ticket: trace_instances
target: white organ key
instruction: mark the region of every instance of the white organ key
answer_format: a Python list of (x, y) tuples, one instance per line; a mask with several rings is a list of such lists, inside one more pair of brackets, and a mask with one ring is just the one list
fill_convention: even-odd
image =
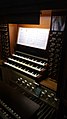
[(38, 62), (37, 60), (26, 58), (22, 56), (17, 56), (19, 55), (11, 54), (14, 56), (19, 58), (24, 59), (31, 62), (44, 66), (45, 64), (46, 63)]
[(37, 67), (33, 67), (32, 65), (21, 62), (16, 60), (12, 58), (7, 58), (10, 60), (23, 65), (33, 69), (39, 71), (43, 70), (42, 69)]
[(29, 71), (29, 70), (22, 69), (14, 65), (7, 62), (5, 62), (3, 63), (14, 68), (19, 70), (20, 71), (21, 71), (30, 75), (36, 78), (36, 77), (40, 75), (38, 74), (34, 74), (30, 72)]

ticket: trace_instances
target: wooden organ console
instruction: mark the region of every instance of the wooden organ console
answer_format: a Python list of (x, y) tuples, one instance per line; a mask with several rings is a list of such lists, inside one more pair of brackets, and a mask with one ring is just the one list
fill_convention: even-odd
[[(57, 95), (57, 88), (58, 78), (60, 66), (62, 51), (64, 37), (64, 33), (66, 16), (64, 14), (64, 16), (60, 14), (60, 16), (55, 12), (51, 17), (51, 25), (49, 29), (39, 28), (34, 28), (18, 27), (18, 33), (16, 46), (13, 53), (10, 54), (10, 47), (7, 48), (7, 45), (8, 47), (10, 43), (9, 40), (9, 35), (7, 35), (5, 34), (9, 34), (9, 30), (5, 31), (3, 31), (5, 35), (3, 35), (2, 31), (4, 27), (5, 29), (5, 24), (2, 24), (0, 25), (2, 30), (1, 29), (1, 31), (0, 39), (1, 41), (4, 36), (5, 39), (4, 43), (2, 40), (2, 55), (3, 64), (1, 67), (1, 74), (3, 74), (4, 75), (0, 77), (1, 78), (0, 85), (0, 115), (1, 119), (58, 119), (59, 102), (60, 102), (59, 98)], [(60, 23), (63, 19), (63, 24), (57, 29), (53, 23), (54, 19), (57, 18), (57, 15), (60, 20)], [(52, 86), (54, 87), (53, 88), (50, 88), (49, 83), (47, 86), (47, 80), (49, 80), (52, 82), (53, 82), (57, 84)], [(67, 115), (65, 114), (63, 119), (67, 118)], [(7, 50), (3, 51), (5, 46)], [(8, 25), (7, 24), (7, 29), (8, 29)], [(55, 88), (54, 88), (55, 85), (57, 87)], [(26, 109), (28, 108), (29, 110)]]
[[(45, 29), (44, 31), (44, 29), (36, 28), (21, 28), (20, 26), (18, 36), (17, 47), (15, 53), (11, 54), (13, 55), (7, 59), (8, 60), (4, 62), (4, 64), (10, 67), (11, 67), (16, 70), (20, 71), (22, 74), (27, 76), (33, 79), (37, 82), (38, 82), (47, 77), (48, 73), (48, 59), (46, 58), (42, 58), (40, 55), (39, 57), (35, 55), (32, 55), (33, 50), (34, 52), (34, 54), (42, 55), (42, 52), (46, 51), (44, 50), (43, 49), (41, 53), (41, 51), (42, 47), (43, 44), (45, 48), (45, 44), (47, 43), (49, 34), (49, 29)], [(23, 45), (23, 44), (28, 45), (29, 43), (30, 47), (26, 46)], [(40, 47), (41, 49), (36, 49), (38, 47)], [(34, 48), (32, 50), (32, 44)], [(27, 53), (27, 49), (28, 51), (30, 53)], [(24, 50), (23, 52), (23, 48), (24, 46)], [(25, 39), (23, 39), (24, 37), (26, 38)], [(43, 33), (41, 31), (42, 29)], [(25, 37), (25, 33), (26, 35), (26, 37)], [(45, 37), (45, 38), (43, 37), (44, 35)], [(35, 49), (37, 50), (35, 52)], [(45, 35), (47, 34), (48, 36)], [(45, 43), (41, 43), (44, 42), (45, 42)], [(30, 51), (31, 49), (31, 53)], [(27, 33), (28, 32), (30, 33)]]

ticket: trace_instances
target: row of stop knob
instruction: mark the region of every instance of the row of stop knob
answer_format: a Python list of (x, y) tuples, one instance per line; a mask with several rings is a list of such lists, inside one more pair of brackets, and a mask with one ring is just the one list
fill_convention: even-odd
[(35, 92), (35, 90), (38, 86), (40, 90), (40, 97), (43, 98), (47, 98), (53, 100), (57, 102), (58, 100), (53, 92), (45, 88), (41, 88), (37, 82), (33, 81), (33, 83), (25, 79), (25, 80), (21, 77), (22, 78), (17, 78), (19, 79), (15, 82), (22, 86), (24, 86), (24, 88), (27, 88)]

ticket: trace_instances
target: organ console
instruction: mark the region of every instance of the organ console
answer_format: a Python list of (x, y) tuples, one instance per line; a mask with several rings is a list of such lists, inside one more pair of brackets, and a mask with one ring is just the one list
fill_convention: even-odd
[[(12, 54), (10, 58), (9, 56), (7, 59), (8, 60), (4, 62), (4, 64), (14, 69), (19, 71), (23, 74), (28, 76), (33, 79), (37, 81), (35, 82), (38, 82), (42, 80), (42, 79), (47, 77), (48, 73), (48, 60), (49, 59), (40, 57), (30, 54), (31, 53), (26, 53), (28, 46), (27, 46), (28, 44), (31, 48), (32, 51), (32, 46), (33, 48), (34, 46), (34, 51), (36, 47), (40, 48), (38, 50), (44, 49), (46, 46), (48, 40), (48, 36), (46, 35), (50, 35), (47, 33), (49, 33), (49, 29), (42, 29), (38, 28), (40, 29), (36, 28), (37, 29), (33, 28), (21, 28), (20, 26), (19, 30), (18, 37), (17, 45), (18, 45), (20, 46), (21, 46), (21, 51), (18, 47), (18, 46), (17, 47), (16, 51), (14, 51), (16, 52)], [(23, 50), (23, 46), (26, 47), (25, 49), (25, 53)], [(25, 38), (25, 34), (27, 35)], [(45, 45), (42, 44), (44, 43)], [(31, 35), (32, 33), (32, 37)], [(35, 33), (35, 37), (34, 35)], [(30, 52), (29, 50), (28, 52)], [(32, 45), (33, 43), (33, 46)], [(43, 51), (44, 53), (44, 50)], [(36, 52), (37, 54), (37, 51)]]
[[(2, 45), (0, 44), (2, 46), (1, 51), (2, 49), (1, 57), (3, 61), (3, 63), (0, 67), (1, 67), (0, 72), (1, 76), (0, 77), (0, 116), (1, 119), (58, 119), (58, 113), (60, 101), (57, 90), (57, 86), (56, 85), (56, 89), (54, 89), (54, 84), (51, 89), (48, 83), (48, 86), (47, 83), (47, 79), (57, 84), (58, 84), (59, 80), (58, 78), (60, 67), (61, 60), (62, 56), (62, 53), (64, 38), (65, 27), (66, 23), (65, 24), (66, 16), (62, 14), (61, 13), (61, 9), (59, 13), (57, 12), (51, 14), (50, 28), (39, 28), (41, 27), (36, 28), (26, 27), (26, 25), (24, 28), (22, 24), (20, 28), (18, 24), (17, 25), (17, 37), (15, 46), (14, 51), (13, 53), (10, 53), (10, 45), (9, 32), (9, 24), (0, 24), (0, 40), (2, 43)], [(52, 22), (58, 17), (60, 20), (60, 25), (62, 21), (64, 23), (59, 27), (59, 25)], [(66, 113), (67, 112), (63, 112), (65, 113), (63, 119), (67, 118)], [(58, 25), (59, 28), (57, 28)]]

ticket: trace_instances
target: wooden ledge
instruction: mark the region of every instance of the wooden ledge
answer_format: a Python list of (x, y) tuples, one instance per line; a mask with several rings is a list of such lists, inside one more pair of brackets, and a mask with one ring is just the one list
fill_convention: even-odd
[(53, 82), (53, 79), (49, 78), (46, 79), (41, 81), (40, 84), (49, 88), (55, 91), (57, 91), (57, 84), (54, 80)]

